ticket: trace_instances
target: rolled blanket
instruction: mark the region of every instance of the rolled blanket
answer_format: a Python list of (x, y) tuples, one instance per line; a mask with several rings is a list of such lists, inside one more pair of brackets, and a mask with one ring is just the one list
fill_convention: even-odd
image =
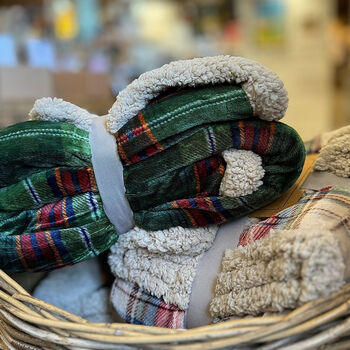
[[(136, 225), (148, 230), (158, 230), (176, 226), (193, 227), (222, 223), (230, 219), (242, 216), (274, 200), (293, 184), (299, 175), (304, 161), (304, 150), (301, 140), (295, 131), (285, 124), (265, 121), (254, 118), (250, 102), (241, 87), (229, 85), (220, 85), (179, 91), (161, 98), (148, 106), (124, 125), (116, 134), (117, 147), (124, 167), (124, 178), (127, 198), (133, 211)], [(239, 196), (220, 195), (219, 191), (225, 169), (225, 161), (221, 153), (230, 149), (251, 151), (260, 156), (264, 174), (261, 185), (253, 193)]]
[(350, 241), (347, 224), (350, 212), (350, 188), (328, 187), (317, 191), (307, 191), (300, 201), (296, 204), (267, 219), (252, 226), (241, 234), (238, 248), (233, 250), (227, 249), (222, 261), (222, 270), (217, 279), (214, 296), (209, 309), (212, 316), (222, 318), (229, 316), (258, 315), (267, 312), (278, 312), (288, 309), (292, 309), (315, 298), (326, 296), (340, 288), (350, 277), (350, 264), (349, 255)]
[(111, 303), (122, 318), (131, 323), (171, 328), (187, 328), (210, 323), (211, 319), (205, 310), (211, 299), (211, 286), (217, 275), (222, 254), (225, 248), (231, 245), (235, 237), (238, 243), (239, 234), (256, 219), (242, 218), (220, 226), (214, 225), (203, 228), (186, 229), (182, 228), (173, 228), (156, 232), (150, 232), (140, 229), (135, 229), (120, 237), (120, 241), (112, 247), (109, 261), (112, 271), (117, 277), (113, 285), (111, 296)]
[(7, 271), (33, 271), (46, 270), (75, 263), (97, 255), (111, 246), (117, 239), (115, 228), (106, 217), (96, 183), (92, 166), (88, 132), (69, 124), (49, 121), (29, 121), (0, 130), (0, 267)]
[[(77, 107), (57, 99), (43, 99), (36, 102), (30, 116), (34, 121), (11, 127), (3, 131), (1, 154), (8, 154), (2, 161), (0, 202), (4, 214), (1, 232), (1, 267), (7, 270), (43, 270), (72, 264), (97, 254), (112, 245), (120, 232), (114, 219), (120, 201), (128, 202), (136, 226), (149, 231), (165, 230), (173, 227), (194, 228), (221, 223), (242, 216), (272, 201), (292, 185), (300, 173), (305, 157), (304, 147), (297, 133), (287, 125), (277, 122), (284, 115), (288, 100), (282, 83), (275, 74), (253, 61), (229, 56), (213, 57), (174, 62), (159, 69), (144, 74), (120, 93), (107, 118), (107, 138), (115, 136), (116, 150), (112, 149), (113, 158), (94, 160), (94, 144), (89, 136), (98, 118)], [(123, 181), (116, 180), (113, 171), (107, 182), (104, 174), (109, 173), (107, 164), (111, 160), (121, 165)], [(119, 188), (118, 196), (113, 197), (113, 188)]]
[[(318, 297), (326, 296), (339, 288), (350, 279), (350, 260), (348, 252), (350, 248), (347, 219), (350, 211), (350, 192), (348, 188), (329, 187), (319, 190), (308, 190), (298, 203), (265, 220), (257, 223), (245, 218), (221, 225), (214, 240), (212, 233), (193, 230), (193, 240), (175, 234), (175, 242), (167, 242), (168, 236), (166, 231), (162, 236), (148, 236), (142, 230), (124, 235), (119, 246), (114, 246), (111, 255), (113, 259), (112, 270), (117, 276), (112, 289), (111, 300), (118, 313), (128, 322), (139, 324), (172, 328), (189, 328), (206, 324), (233, 316), (259, 315), (265, 312), (280, 312), (286, 309), (292, 309)], [(219, 266), (222, 257), (221, 273)]]

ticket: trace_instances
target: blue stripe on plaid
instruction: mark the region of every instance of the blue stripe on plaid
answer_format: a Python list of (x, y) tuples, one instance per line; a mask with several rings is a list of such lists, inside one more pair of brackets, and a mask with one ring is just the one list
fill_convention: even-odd
[(91, 241), (91, 239), (88, 231), (82, 226), (79, 228), (81, 234), (81, 238), (85, 245), (88, 251), (92, 252), (96, 257), (97, 254), (95, 250)]
[(31, 243), (36, 256), (39, 261), (43, 261), (44, 259), (44, 257), (41, 250), (39, 246), (35, 235), (30, 235)]
[(37, 205), (40, 205), (41, 203), (41, 201), (37, 192), (33, 186), (30, 180), (31, 179), (24, 179), (23, 182), (29, 193), (32, 198)]
[(66, 213), (68, 218), (69, 216), (71, 222), (72, 221), (75, 219), (75, 214), (73, 206), (73, 198), (71, 197), (67, 197), (65, 202), (66, 208)]
[(67, 264), (71, 264), (73, 262), (67, 249), (62, 239), (60, 230), (51, 230), (50, 233), (51, 237), (56, 248), (63, 262)]
[(52, 192), (56, 198), (62, 198), (64, 197), (62, 192), (59, 187), (57, 183), (56, 176), (54, 175), (47, 177), (47, 182), (52, 191)]
[(80, 187), (79, 182), (78, 176), (76, 172), (72, 172), (70, 173), (72, 180), (72, 182), (76, 191), (78, 192), (76, 193), (80, 193), (82, 192)]

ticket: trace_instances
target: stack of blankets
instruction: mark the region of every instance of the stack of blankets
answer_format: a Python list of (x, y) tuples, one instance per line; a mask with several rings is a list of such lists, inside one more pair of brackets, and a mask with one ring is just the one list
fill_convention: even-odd
[[(256, 315), (289, 309), (338, 289), (348, 277), (344, 248), (348, 244), (346, 217), (348, 213), (348, 189), (327, 183), (330, 178), (309, 181), (309, 187), (300, 191), (302, 183), (297, 181), (302, 171), (306, 153), (303, 143), (295, 130), (279, 121), (285, 114), (288, 102), (287, 93), (277, 75), (254, 61), (232, 56), (217, 56), (174, 62), (142, 75), (121, 92), (106, 117), (100, 118), (62, 100), (45, 98), (37, 101), (30, 113), (31, 120), (0, 131), (0, 201), (0, 267), (10, 272), (31, 271), (47, 271), (79, 263), (71, 267), (51, 272), (34, 291), (35, 296), (91, 319), (110, 322), (113, 317), (107, 302), (109, 290), (104, 280), (91, 276), (91, 271), (99, 271), (97, 259), (88, 259), (110, 249), (108, 262), (115, 279), (110, 297), (115, 310), (126, 322), (172, 328), (193, 327), (234, 316)], [(348, 166), (342, 161), (332, 161), (345, 146), (348, 131), (344, 130), (318, 140), (320, 154), (314, 165), (314, 170), (331, 172), (334, 177), (348, 177)], [(58, 300), (54, 289), (60, 284), (66, 286), (73, 274), (85, 277), (86, 285), (64, 300)], [(293, 204), (267, 218), (258, 212), (286, 194), (293, 193)], [(96, 303), (90, 309), (87, 305), (89, 301)], [(315, 151), (315, 142), (307, 147)], [(327, 185), (315, 189), (321, 181)]]

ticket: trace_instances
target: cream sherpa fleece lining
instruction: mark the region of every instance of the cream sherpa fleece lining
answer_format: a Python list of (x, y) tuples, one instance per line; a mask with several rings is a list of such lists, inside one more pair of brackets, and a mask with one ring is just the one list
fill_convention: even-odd
[(178, 227), (174, 227), (167, 230), (149, 232), (137, 227), (125, 234), (120, 236), (118, 242), (111, 249), (111, 253), (109, 257), (109, 264), (113, 273), (120, 278), (132, 282), (136, 283), (141, 287), (157, 297), (162, 297), (166, 303), (176, 304), (183, 310), (188, 308), (191, 289), (198, 262), (203, 252), (209, 248), (214, 240), (218, 228), (217, 224), (212, 226), (189, 229)]
[(225, 172), (220, 185), (220, 195), (231, 197), (236, 197), (251, 194), (259, 188), (264, 183), (260, 180), (264, 177), (265, 172), (262, 166), (262, 160), (260, 156), (251, 151), (231, 149), (223, 152), (222, 155), (227, 164), (226, 167)]
[(47, 97), (36, 100), (32, 109), (29, 114), (29, 120), (42, 120), (64, 122), (72, 124), (84, 130), (89, 131), (90, 125), (93, 119), (97, 117), (97, 115), (91, 114), (86, 110), (79, 107), (73, 104), (58, 98), (51, 98)]
[(174, 87), (190, 87), (228, 83), (241, 84), (250, 101), (254, 114), (262, 119), (270, 121), (281, 119), (285, 114), (288, 103), (288, 96), (283, 84), (276, 74), (258, 63), (244, 58), (221, 55), (217, 56), (198, 58), (187, 60), (174, 61), (159, 68), (145, 73), (135, 80), (119, 93), (114, 104), (110, 110), (107, 119), (107, 127), (110, 132), (114, 133), (141, 110), (154, 98), (167, 89)]
[(345, 127), (337, 130), (326, 135), (322, 137), (322, 143), (323, 145), (320, 151), (320, 153), (314, 164), (314, 169), (320, 171), (328, 171), (333, 173), (338, 176), (348, 178), (346, 177), (350, 177), (350, 125)]
[(226, 250), (222, 263), (222, 271), (218, 277), (214, 297), (210, 305), (210, 312), (213, 317), (236, 316), (241, 316), (249, 314), (258, 315), (267, 312), (277, 312), (295, 307), (318, 297), (325, 296), (338, 289), (344, 284), (344, 274), (345, 268), (342, 253), (333, 234), (325, 228), (312, 226), (307, 229), (273, 231), (267, 238), (253, 243), (245, 247), (240, 247), (234, 250)]

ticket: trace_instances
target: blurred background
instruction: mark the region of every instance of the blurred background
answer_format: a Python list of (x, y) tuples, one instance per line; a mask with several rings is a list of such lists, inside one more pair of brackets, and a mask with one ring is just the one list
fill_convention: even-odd
[(306, 141), (317, 134), (350, 123), (350, 0), (85, 0), (0, 0), (0, 128), (26, 119), (35, 99), (45, 96), (57, 96), (99, 114), (106, 114), (119, 91), (143, 72), (160, 66), (173, 60), (219, 54), (240, 55), (260, 62), (279, 74), (289, 92), (290, 102), (285, 122), (294, 127)]

